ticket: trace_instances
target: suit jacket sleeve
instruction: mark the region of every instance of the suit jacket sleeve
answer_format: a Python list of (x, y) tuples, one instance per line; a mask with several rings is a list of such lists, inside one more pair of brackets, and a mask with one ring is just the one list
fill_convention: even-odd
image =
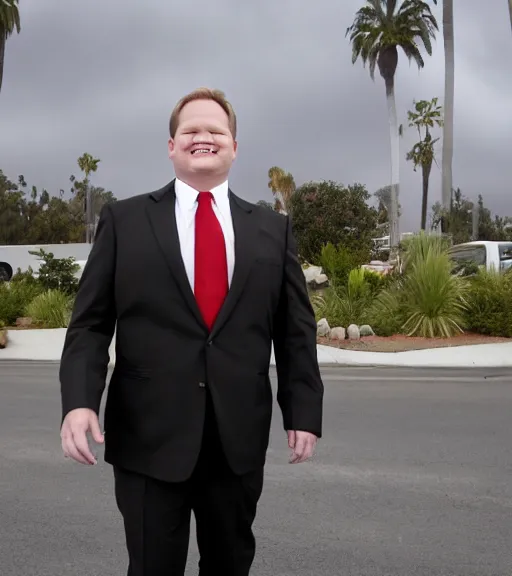
[(286, 249), (281, 298), (274, 321), (274, 351), (278, 381), (277, 400), (282, 411), (285, 430), (300, 430), (310, 432), (321, 438), (322, 432), (323, 399), (324, 389), (318, 364), (316, 339), (317, 327), (313, 309), (309, 298), (305, 278), (297, 254), (296, 242), (293, 235), (289, 218), (287, 218), (286, 233)]
[(105, 205), (100, 215), (95, 240), (81, 278), (65, 340), (60, 367), (62, 420), (69, 411), (78, 408), (89, 408), (99, 413), (101, 398), (105, 388), (109, 359), (109, 348), (115, 329), (116, 318), (114, 290), (114, 281), (116, 254), (116, 244), (114, 224), (111, 207)]

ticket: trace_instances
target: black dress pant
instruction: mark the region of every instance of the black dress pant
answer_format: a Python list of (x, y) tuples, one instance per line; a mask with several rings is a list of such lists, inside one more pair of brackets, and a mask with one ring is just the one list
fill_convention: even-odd
[(128, 576), (183, 576), (188, 554), (191, 514), (193, 510), (196, 521), (199, 555), (199, 576), (248, 576), (255, 554), (255, 542), (252, 527), (263, 486), (263, 468), (242, 476), (235, 475), (231, 470), (223, 453), (210, 399), (207, 393), (208, 398), (202, 448), (194, 473), (189, 480), (181, 483), (168, 483), (115, 467), (115, 493), (118, 507), (123, 517), (129, 561)]

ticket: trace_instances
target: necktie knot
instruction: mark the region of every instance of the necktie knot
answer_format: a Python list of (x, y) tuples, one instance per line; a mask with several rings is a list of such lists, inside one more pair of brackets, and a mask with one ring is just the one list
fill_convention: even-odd
[(213, 200), (213, 194), (209, 191), (200, 191), (197, 198), (198, 204), (209, 203)]

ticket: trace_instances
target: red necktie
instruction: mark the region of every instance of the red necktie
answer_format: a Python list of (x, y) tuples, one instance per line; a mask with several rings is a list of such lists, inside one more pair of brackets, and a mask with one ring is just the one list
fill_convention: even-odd
[(225, 241), (223, 231), (212, 207), (213, 195), (209, 192), (200, 192), (198, 196), (198, 206), (195, 218), (195, 257), (194, 292), (199, 308), (208, 327), (211, 330), (228, 291), (228, 277)]

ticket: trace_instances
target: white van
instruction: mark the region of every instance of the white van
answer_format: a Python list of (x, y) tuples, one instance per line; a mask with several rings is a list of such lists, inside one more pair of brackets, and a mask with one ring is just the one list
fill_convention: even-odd
[(498, 241), (474, 241), (453, 246), (449, 250), (450, 257), (458, 263), (473, 263), (484, 268), (489, 271), (493, 269), (502, 272), (512, 269), (512, 242)]

